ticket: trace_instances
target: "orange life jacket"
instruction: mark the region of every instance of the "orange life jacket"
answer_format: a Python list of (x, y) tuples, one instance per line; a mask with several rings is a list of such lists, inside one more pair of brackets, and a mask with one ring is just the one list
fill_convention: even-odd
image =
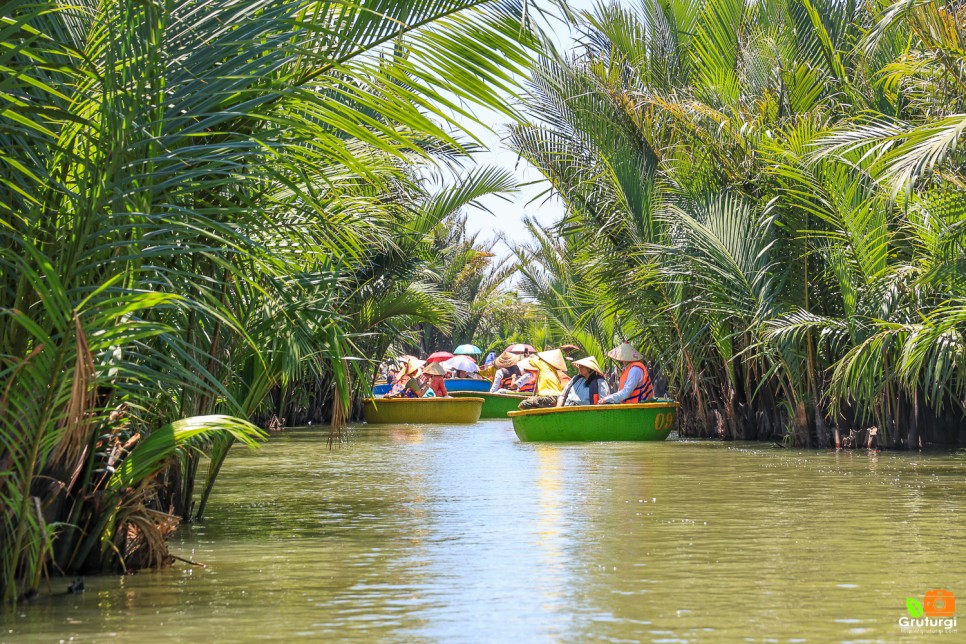
[(514, 365), (514, 366), (504, 369), (503, 371), (506, 375), (501, 379), (500, 388), (505, 389), (509, 389), (514, 380), (514, 376), (520, 377), (521, 373), (520, 369)]
[(524, 393), (531, 393), (535, 391), (536, 379), (537, 378), (533, 378), (527, 383), (521, 386), (517, 391)]
[(643, 378), (639, 384), (622, 403), (633, 404), (643, 402), (653, 395), (653, 389), (648, 370), (642, 362), (633, 362), (626, 365), (620, 377), (619, 389), (622, 389), (629, 375), (630, 371), (633, 367), (639, 367), (643, 372)]

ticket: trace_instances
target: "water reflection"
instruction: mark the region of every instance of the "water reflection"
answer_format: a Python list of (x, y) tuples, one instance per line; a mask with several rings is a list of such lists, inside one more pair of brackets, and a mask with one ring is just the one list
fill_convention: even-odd
[(0, 639), (134, 638), (228, 640), (260, 637), (413, 641), (569, 641), (602, 640), (732, 641), (745, 638), (908, 641), (896, 624), (906, 600), (935, 587), (966, 594), (964, 454), (823, 453), (707, 443), (542, 445), (519, 444), (507, 422), (485, 422), (472, 427), (354, 427), (347, 446), (329, 451), (324, 430), (287, 431), (258, 453), (235, 452), (215, 493), (209, 522), (184, 528), (174, 548), (182, 556), (209, 564), (118, 578), (88, 578), (86, 594), (43, 599), (1, 617)]
[(533, 545), (537, 556), (537, 574), (536, 595), (533, 601), (546, 614), (554, 614), (567, 610), (564, 599), (567, 595), (566, 548), (567, 541), (565, 529), (562, 451), (554, 446), (536, 445), (533, 450), (537, 467), (536, 492), (536, 538)]

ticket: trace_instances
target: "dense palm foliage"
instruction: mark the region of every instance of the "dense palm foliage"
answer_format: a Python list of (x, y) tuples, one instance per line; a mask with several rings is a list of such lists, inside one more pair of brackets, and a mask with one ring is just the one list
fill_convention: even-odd
[[(79, 0), (75, 2), (7, 2), (0, 17), (0, 467), (0, 589), (7, 601), (38, 588), (44, 574), (156, 564), (167, 555), (160, 541), (179, 519), (201, 514), (195, 503), (195, 478), (207, 470), (203, 500), (233, 442), (255, 443), (263, 434), (247, 420), (263, 410), (270, 393), (306, 381), (329, 392), (340, 421), (355, 375), (369, 374), (360, 358), (379, 357), (378, 336), (391, 325), (431, 319), (443, 327), (459, 316), (410, 251), (429, 240), (444, 215), (475, 197), (465, 192), (434, 200), (419, 185), (413, 164), (434, 160), (449, 165), (469, 150), (454, 135), (453, 119), (474, 102), (508, 110), (497, 97), (527, 61), (532, 40), (520, 2), (469, 0), (187, 0)], [(506, 178), (490, 174), (466, 181), (480, 193), (505, 189)]]
[[(464, 342), (500, 343), (515, 330), (525, 329), (530, 305), (519, 302), (514, 293), (502, 287), (513, 267), (496, 259), (492, 249), (496, 241), (480, 242), (477, 235), (467, 233), (467, 209), (482, 197), (511, 191), (515, 184), (510, 174), (489, 167), (459, 174), (457, 182), (430, 191), (426, 182), (416, 186), (398, 217), (387, 224), (393, 240), (393, 245), (373, 244), (364, 252), (365, 261), (350, 266), (338, 284), (339, 309), (350, 313), (341, 325), (352, 345), (351, 355), (376, 358), (412, 354), (424, 355), (438, 349), (449, 350)], [(333, 380), (324, 373), (278, 383), (263, 411), (264, 416), (274, 415), (291, 425), (321, 422), (328, 417), (337, 422), (348, 414), (343, 401), (333, 395)], [(362, 396), (378, 373), (378, 361), (367, 363), (358, 362), (360, 378), (351, 389)]]
[(442, 329), (433, 324), (422, 324), (423, 330), (417, 349), (421, 354), (440, 349), (451, 350), (460, 344), (475, 343), (485, 350), (498, 350), (511, 338), (527, 333), (532, 323), (533, 307), (529, 302), (523, 302), (506, 286), (516, 270), (509, 256), (500, 256), (496, 250), (497, 238), (480, 243), (478, 234), (468, 234), (466, 227), (466, 214), (453, 218), (437, 231), (433, 244), (441, 260), (434, 276), (434, 282), (439, 289), (450, 294), (457, 304), (455, 321), (449, 328)]
[(525, 289), (551, 312), (556, 332), (598, 350), (624, 336), (633, 339), (665, 370), (685, 408), (685, 431), (739, 438), (784, 439), (799, 444), (822, 446), (843, 441), (914, 447), (924, 439), (945, 442), (961, 440), (966, 391), (966, 179), (961, 141), (966, 124), (966, 5), (958, 1), (756, 0), (643, 0), (633, 8), (606, 2), (580, 18), (581, 46), (577, 54), (546, 57), (533, 75), (526, 103), (533, 122), (513, 129), (515, 148), (542, 171), (567, 205), (566, 218), (534, 242), (516, 248), (526, 271)]

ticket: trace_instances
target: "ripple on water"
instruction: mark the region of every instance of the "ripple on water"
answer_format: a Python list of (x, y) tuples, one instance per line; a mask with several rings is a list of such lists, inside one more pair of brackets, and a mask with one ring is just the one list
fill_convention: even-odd
[(966, 542), (945, 536), (964, 532), (964, 453), (908, 455), (795, 451), (766, 446), (705, 443), (546, 445), (519, 443), (506, 422), (487, 422), (472, 427), (354, 427), (347, 444), (329, 451), (324, 430), (295, 430), (277, 436), (257, 454), (235, 449), (219, 480), (206, 522), (183, 527), (173, 547), (178, 554), (209, 565), (121, 577), (88, 578), (85, 594), (44, 599), (5, 619), (4, 633), (41, 639), (132, 639), (151, 632), (152, 638), (230, 640), (257, 637), (426, 641), (588, 640), (623, 641), (894, 641), (904, 639), (897, 625), (907, 598), (935, 587), (954, 590), (966, 575)]

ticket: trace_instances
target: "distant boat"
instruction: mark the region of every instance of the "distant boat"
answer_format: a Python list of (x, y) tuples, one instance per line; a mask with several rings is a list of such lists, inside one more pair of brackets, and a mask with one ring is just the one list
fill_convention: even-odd
[[(444, 380), (448, 392), (489, 392), (492, 385), (492, 381), (481, 379), (472, 379), (454, 378)], [(391, 385), (384, 383), (373, 386), (373, 396), (381, 396), (390, 392)]]
[(446, 423), (461, 424), (474, 423), (479, 420), (484, 400), (478, 397), (460, 398), (434, 397), (436, 398), (368, 398), (363, 401), (363, 416), (368, 424), (433, 424)]
[(650, 402), (638, 404), (614, 404), (590, 406), (574, 406), (514, 411), (509, 412), (517, 436), (522, 441), (571, 442), (578, 441), (664, 441), (675, 427), (678, 402)]
[(459, 392), (483, 392), (488, 393), (493, 384), (492, 381), (483, 379), (457, 378), (453, 378), (444, 380), (445, 385), (448, 393)]
[(475, 397), (482, 397), (484, 401), (480, 418), (483, 419), (507, 419), (508, 412), (517, 410), (520, 402), (528, 397), (528, 394), (508, 393), (490, 393), (455, 391), (449, 390), (449, 385), (447, 382), (447, 387), (452, 396), (456, 398)]

